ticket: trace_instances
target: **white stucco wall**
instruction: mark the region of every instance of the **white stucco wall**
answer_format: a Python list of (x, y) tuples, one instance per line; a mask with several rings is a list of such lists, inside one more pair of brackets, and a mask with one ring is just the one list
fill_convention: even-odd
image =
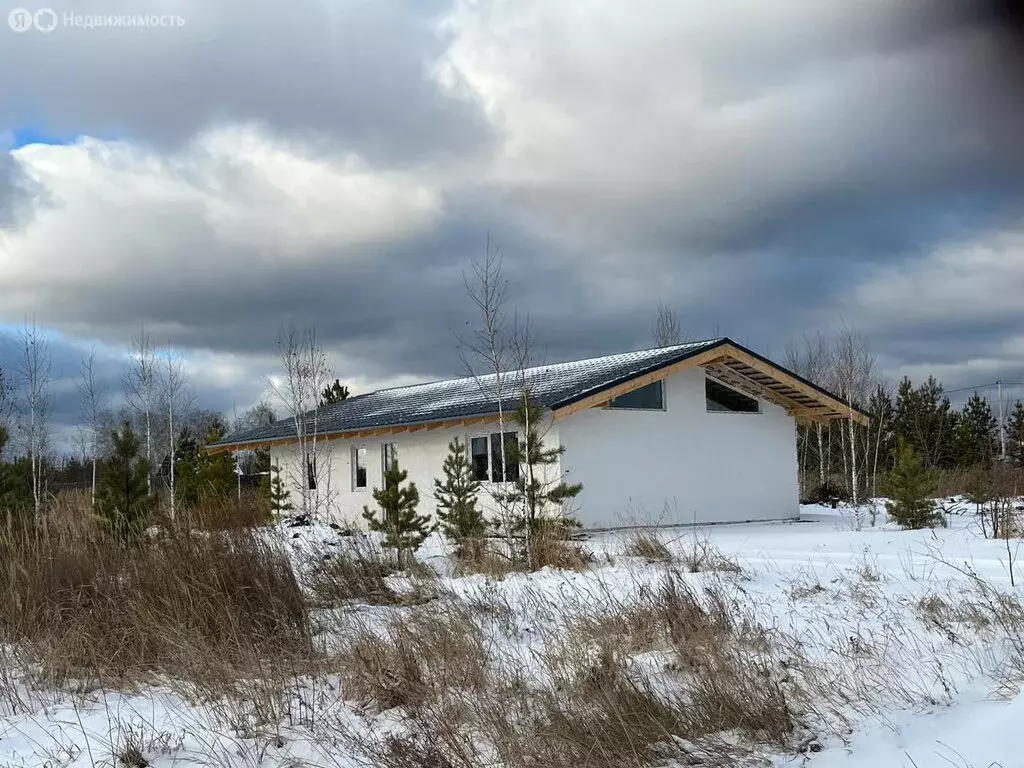
[(665, 411), (642, 411), (609, 409), (585, 410), (559, 423), (561, 439), (567, 450), (561, 461), (568, 481), (584, 483), (578, 514), (586, 527), (615, 527), (634, 524), (682, 524), (795, 518), (798, 514), (797, 459), (794, 421), (783, 408), (761, 400), (761, 413), (730, 413), (706, 412), (703, 369), (694, 369), (668, 378), (665, 382)]
[[(400, 468), (408, 472), (408, 480), (416, 483), (421, 499), (418, 509), (422, 513), (434, 514), (436, 503), (433, 495), (435, 478), (443, 478), (442, 465), (452, 439), (457, 438), (468, 445), (468, 438), (487, 435), (499, 429), (495, 422), (461, 428), (420, 431), (370, 439), (334, 440), (318, 445), (318, 463), (327, 461), (330, 468), (329, 490), (324, 490), (326, 484), (320, 481), (317, 493), (330, 493), (330, 499), (322, 498), (325, 508), (330, 507), (330, 520), (353, 527), (362, 528), (366, 526), (362, 516), (364, 505), (375, 508), (371, 490), (381, 487), (383, 471), (382, 446), (387, 442), (396, 443)], [(287, 483), (292, 495), (290, 501), (299, 508), (302, 466), (294, 447), (279, 447), (271, 450), (271, 461), (281, 463), (283, 481)], [(357, 446), (367, 448), (367, 489), (353, 489), (352, 449)], [(479, 502), (485, 512), (493, 513), (494, 504), (489, 492), (495, 485), (483, 482)], [(544, 441), (558, 446), (558, 429), (550, 425)], [(505, 431), (516, 431), (516, 425), (506, 422)]]
[[(567, 447), (560, 464), (567, 482), (582, 482), (585, 488), (569, 509), (589, 528), (617, 527), (636, 524), (682, 524), (795, 518), (798, 514), (797, 458), (794, 421), (782, 408), (763, 401), (761, 414), (711, 413), (706, 411), (703, 369), (684, 372), (665, 380), (665, 411), (594, 409), (582, 411), (552, 426), (545, 441)], [(385, 441), (397, 443), (399, 463), (420, 489), (420, 512), (434, 513), (433, 479), (441, 476), (441, 467), (449, 442), (457, 435), (461, 440), (497, 431), (496, 423), (465, 428), (422, 431), (364, 440), (336, 440), (319, 446), (319, 461), (330, 462), (330, 518), (339, 523), (361, 528), (363, 505), (374, 505), (370, 490), (382, 483), (382, 446)], [(273, 448), (272, 459), (281, 463), (283, 479), (292, 486), (292, 503), (298, 506), (300, 465), (294, 448)], [(353, 490), (351, 448), (367, 447), (368, 488)], [(493, 506), (485, 491), (480, 498), (485, 508)]]

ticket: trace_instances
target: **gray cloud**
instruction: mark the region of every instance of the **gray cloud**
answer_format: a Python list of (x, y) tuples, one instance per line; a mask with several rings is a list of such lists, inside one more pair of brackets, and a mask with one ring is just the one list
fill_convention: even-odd
[[(1013, 96), (1013, 58), (986, 18), (957, 13), (953, 5), (917, 0), (889, 7), (796, 0), (781, 6), (606, 2), (581, 19), (562, 4), (348, 2), (336, 10), (307, 0), (295, 6), (184, 3), (185, 28), (169, 30), (56, 30), (50, 37), (19, 35), (0, 50), (0, 129), (36, 124), (52, 133), (115, 136), (124, 140), (0, 155), (0, 178), (30, 175), (47, 201), (7, 228), (0, 316), (13, 322), (30, 313), (75, 338), (125, 343), (139, 323), (222, 373), (203, 374), (211, 405), (244, 407), (261, 393), (278, 327), (291, 320), (315, 325), (338, 359), (340, 376), (369, 387), (398, 377), (434, 377), (460, 373), (454, 339), (470, 317), (460, 274), (490, 232), (505, 254), (510, 296), (536, 329), (544, 356), (554, 360), (644, 346), (657, 299), (678, 307), (685, 329), (696, 336), (727, 334), (773, 356), (804, 332), (851, 322), (867, 331), (891, 375), (934, 367), (955, 386), (994, 372), (1011, 378), (1024, 361), (1015, 234), (1024, 219), (1022, 100)], [(74, 13), (145, 13), (137, 3), (95, 1)], [(959, 265), (988, 251), (968, 280)]]
[[(488, 130), (473, 104), (444, 96), (425, 66), (443, 50), (444, 42), (434, 23), (442, 8), (433, 0), (347, 0), (337, 3), (309, 0), (287, 3), (234, 0), (216, 3), (188, 0), (174, 4), (173, 13), (186, 21), (182, 28), (77, 28), (60, 26), (46, 37), (32, 32), (6, 36), (0, 51), (0, 123), (18, 127), (45, 127), (52, 135), (122, 136), (163, 145), (177, 145), (214, 123), (254, 122), (286, 134), (318, 136), (320, 141), (341, 143), (373, 161), (404, 162), (436, 154), (465, 154), (487, 142)], [(100, 16), (164, 14), (167, 5), (149, 0), (87, 0), (53, 8), (59, 15)]]

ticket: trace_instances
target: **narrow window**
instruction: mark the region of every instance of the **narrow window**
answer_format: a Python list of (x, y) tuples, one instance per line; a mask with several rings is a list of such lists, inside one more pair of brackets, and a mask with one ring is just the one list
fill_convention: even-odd
[[(513, 482), (519, 478), (519, 469), (517, 457), (517, 432), (505, 432), (502, 439), (502, 433), (490, 433), (489, 438), (474, 438), (474, 440), (481, 440), (485, 447), (489, 440), (490, 450), (490, 474), (489, 479), (493, 482)], [(485, 474), (484, 479), (488, 479)]]
[(354, 489), (365, 489), (367, 486), (366, 455), (366, 447), (352, 447), (352, 454), (353, 478), (353, 485)]
[(760, 412), (760, 405), (759, 401), (709, 378), (706, 378), (706, 403), (708, 412), (723, 412), (756, 413)]
[(488, 473), (488, 438), (484, 437), (474, 437), (471, 441), (471, 460), (473, 467), (475, 480), (484, 481), (489, 480)]
[(307, 479), (307, 486), (309, 490), (317, 490), (317, 466), (315, 454), (311, 454), (307, 453), (306, 457)]
[[(382, 446), (382, 477), (386, 477), (387, 472), (391, 471), (397, 463), (397, 443), (384, 443)], [(385, 478), (385, 483), (387, 482)]]
[(491, 476), (490, 478), (492, 482), (502, 482), (504, 478), (504, 463), (503, 449), (500, 433), (493, 433), (490, 435), (491, 457)]
[(517, 432), (506, 432), (504, 435), (505, 459), (505, 480), (509, 482), (516, 482), (519, 478), (519, 464), (518, 455), (519, 449), (517, 436)]
[(659, 380), (648, 385), (624, 394), (612, 399), (609, 404), (609, 408), (620, 409), (653, 410), (664, 410), (664, 398), (663, 381)]

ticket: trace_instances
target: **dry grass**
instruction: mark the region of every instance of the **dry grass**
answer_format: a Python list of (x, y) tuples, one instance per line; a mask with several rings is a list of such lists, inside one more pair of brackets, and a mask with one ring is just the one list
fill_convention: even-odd
[(349, 547), (339, 552), (317, 557), (308, 564), (303, 575), (303, 583), (317, 606), (336, 606), (353, 601), (357, 601), (377, 605), (392, 605), (401, 603), (404, 599), (387, 583), (387, 577), (393, 574), (396, 567), (376, 550), (366, 547)]
[(742, 568), (736, 560), (724, 554), (714, 545), (709, 536), (695, 533), (684, 545), (681, 553), (677, 559), (682, 568), (691, 573), (708, 572), (728, 573), (738, 575), (742, 574)]
[(30, 531), (0, 535), (0, 631), (4, 640), (17, 647), (52, 683), (86, 680), (134, 684), (160, 671), (183, 679), (206, 679), (217, 671), (262, 669), (267, 659), (307, 659), (312, 652), (305, 600), (286, 555), (250, 531), (198, 532), (185, 529), (169, 529), (130, 546), (98, 533), (82, 532), (65, 534)]
[(657, 563), (668, 564), (673, 562), (675, 558), (666, 544), (653, 532), (640, 530), (636, 530), (630, 535), (625, 548), (625, 555), (642, 559), (649, 563)]
[[(701, 596), (678, 574), (667, 574), (663, 583), (623, 602), (605, 602), (554, 625), (536, 624), (526, 637), (543, 641), (544, 653), (494, 654), (478, 621), (497, 620), (514, 609), (494, 595), (471, 606), (450, 596), (442, 610), (398, 612), (380, 629), (365, 627), (354, 633), (343, 674), (345, 695), (371, 699), (379, 708), (399, 707), (412, 717), (404, 734), (348, 733), (349, 743), (376, 765), (392, 768), (432, 765), (465, 768), (488, 764), (534, 768), (596, 767), (640, 768), (665, 759), (700, 760), (706, 765), (731, 765), (746, 748), (726, 745), (717, 735), (728, 730), (758, 743), (785, 744), (796, 726), (784, 683), (778, 679), (769, 634), (735, 609), (723, 586), (709, 585)], [(653, 652), (663, 661), (655, 668), (637, 659)], [(485, 611), (479, 603), (496, 607)]]

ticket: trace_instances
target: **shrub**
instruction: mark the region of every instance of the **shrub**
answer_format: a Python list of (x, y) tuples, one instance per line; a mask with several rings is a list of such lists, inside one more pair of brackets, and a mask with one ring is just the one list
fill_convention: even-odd
[(945, 523), (944, 518), (936, 511), (932, 496), (934, 488), (930, 474), (923, 464), (923, 458), (907, 443), (901, 439), (898, 446), (896, 464), (885, 477), (885, 491), (891, 500), (886, 504), (888, 517), (905, 529), (919, 529)]

